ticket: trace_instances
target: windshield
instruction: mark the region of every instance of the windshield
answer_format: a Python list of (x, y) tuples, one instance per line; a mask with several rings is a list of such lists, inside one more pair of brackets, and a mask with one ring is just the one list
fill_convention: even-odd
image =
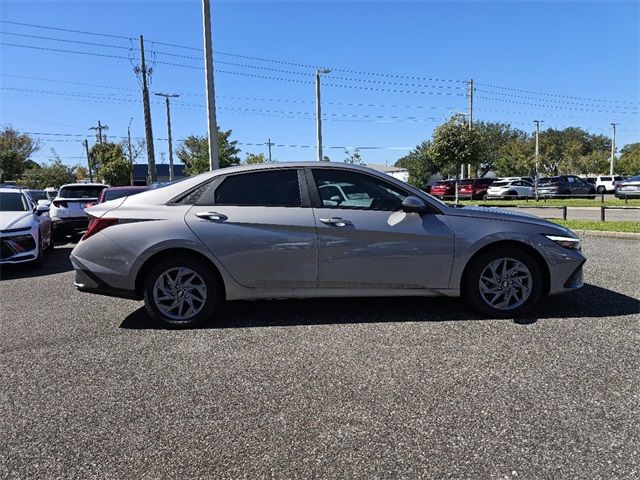
[(43, 190), (29, 190), (28, 192), (29, 194), (36, 202), (40, 200), (49, 200), (47, 193)]
[(64, 198), (72, 199), (73, 198), (98, 198), (101, 192), (107, 186), (68, 186), (61, 188), (59, 193), (59, 197)]
[(27, 202), (23, 194), (19, 192), (2, 192), (0, 195), (0, 211), (27, 211), (29, 210)]

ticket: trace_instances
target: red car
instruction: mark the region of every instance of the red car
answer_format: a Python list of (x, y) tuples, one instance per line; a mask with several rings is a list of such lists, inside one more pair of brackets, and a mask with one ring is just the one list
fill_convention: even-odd
[(431, 188), (430, 194), (436, 197), (441, 199), (448, 198), (455, 198), (455, 188), (456, 180), (444, 180), (438, 182), (434, 185)]
[(87, 204), (87, 208), (94, 205), (108, 201), (137, 194), (142, 192), (148, 190), (149, 187), (145, 186), (124, 186), (120, 187), (110, 187), (102, 190), (96, 203)]
[(459, 181), (458, 192), (458, 198), (463, 199), (483, 199), (486, 194), (489, 187), (496, 179), (491, 178), (472, 178)]

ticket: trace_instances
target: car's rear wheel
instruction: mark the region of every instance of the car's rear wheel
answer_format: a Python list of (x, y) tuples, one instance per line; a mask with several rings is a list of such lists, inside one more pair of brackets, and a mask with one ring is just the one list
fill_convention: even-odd
[(518, 317), (528, 313), (537, 303), (543, 292), (544, 285), (542, 272), (535, 259), (524, 250), (513, 247), (507, 247), (488, 251), (473, 259), (466, 273), (463, 283), (463, 295), (470, 304), (478, 311), (489, 316), (501, 318)]
[(223, 290), (219, 279), (215, 272), (205, 264), (187, 256), (181, 256), (176, 258), (164, 260), (157, 263), (151, 268), (146, 277), (144, 285), (144, 299), (146, 308), (151, 316), (165, 325), (172, 328), (187, 328), (196, 326), (213, 318), (223, 299)]
[(597, 187), (597, 193), (601, 194), (606, 192), (606, 188), (602, 185)]

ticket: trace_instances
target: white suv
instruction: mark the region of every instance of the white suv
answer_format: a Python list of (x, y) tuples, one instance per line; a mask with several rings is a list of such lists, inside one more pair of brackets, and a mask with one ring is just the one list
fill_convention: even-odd
[(100, 194), (108, 185), (102, 184), (80, 183), (63, 185), (59, 190), (57, 196), (53, 200), (50, 207), (50, 214), (53, 224), (53, 230), (56, 238), (61, 238), (66, 235), (78, 231), (85, 230), (88, 225), (88, 218), (84, 209), (86, 205), (97, 201)]
[(623, 176), (597, 176), (595, 184), (597, 192), (598, 193), (612, 192), (616, 190), (615, 189), (614, 182), (618, 182), (623, 180)]

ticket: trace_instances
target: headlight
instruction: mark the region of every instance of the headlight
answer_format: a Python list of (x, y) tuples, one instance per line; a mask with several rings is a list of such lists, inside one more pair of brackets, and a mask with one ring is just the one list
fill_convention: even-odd
[(551, 235), (545, 235), (545, 237), (563, 247), (571, 249), (575, 249), (579, 250), (581, 246), (581, 242), (580, 239), (572, 237)]

